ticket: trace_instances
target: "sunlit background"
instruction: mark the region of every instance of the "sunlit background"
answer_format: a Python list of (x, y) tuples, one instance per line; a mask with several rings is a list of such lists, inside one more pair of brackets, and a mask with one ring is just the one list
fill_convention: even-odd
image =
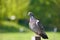
[[(48, 40), (60, 40), (60, 0), (0, 0), (0, 40), (31, 40), (32, 36), (36, 35), (35, 34), (35, 33), (31, 31), (28, 25), (29, 20), (29, 16), (26, 14), (29, 12), (33, 12), (36, 18), (40, 20), (40, 21), (43, 25), (47, 34), (49, 38)], [(42, 40), (44, 40), (43, 38)]]

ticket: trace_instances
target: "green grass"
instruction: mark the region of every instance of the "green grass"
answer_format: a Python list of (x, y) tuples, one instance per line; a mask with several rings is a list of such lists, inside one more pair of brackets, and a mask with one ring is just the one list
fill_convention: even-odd
[[(31, 40), (31, 37), (35, 35), (33, 32), (28, 32), (26, 33), (0, 33), (0, 40)], [(55, 33), (51, 32), (47, 32), (47, 34), (49, 38), (48, 40), (60, 40), (60, 33), (59, 32)], [(43, 38), (42, 40), (44, 40)]]
[(31, 38), (30, 37), (34, 34), (30, 32), (28, 33), (2, 33), (1, 36), (3, 37), (0, 37), (0, 40), (31, 40)]

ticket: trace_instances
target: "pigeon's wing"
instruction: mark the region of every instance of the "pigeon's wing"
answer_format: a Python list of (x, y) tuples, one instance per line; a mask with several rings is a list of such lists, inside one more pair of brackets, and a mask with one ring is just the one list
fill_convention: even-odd
[(39, 20), (37, 20), (36, 23), (40, 29), (41, 30), (45, 31), (44, 30), (44, 27), (43, 26)]
[(48, 39), (47, 35), (44, 30), (43, 25), (39, 22), (41, 21), (37, 20), (36, 23), (40, 29), (40, 34), (39, 34), (42, 38), (47, 39)]

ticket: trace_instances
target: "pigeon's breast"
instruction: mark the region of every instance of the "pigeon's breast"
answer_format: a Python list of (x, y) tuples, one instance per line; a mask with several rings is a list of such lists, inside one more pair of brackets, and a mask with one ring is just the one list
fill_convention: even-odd
[(39, 27), (37, 27), (36, 23), (32, 22), (33, 23), (29, 23), (29, 25), (30, 29), (36, 33), (40, 34), (40, 30)]
[(36, 25), (36, 23), (34, 22), (30, 22), (29, 25), (29, 26), (32, 30)]

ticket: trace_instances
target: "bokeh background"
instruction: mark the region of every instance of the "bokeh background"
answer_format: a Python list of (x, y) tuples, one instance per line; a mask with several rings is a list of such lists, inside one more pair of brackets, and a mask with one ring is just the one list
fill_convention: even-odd
[[(31, 40), (31, 37), (34, 36), (34, 32), (33, 32), (30, 30), (28, 25), (29, 21), (29, 16), (26, 14), (29, 12), (33, 12), (36, 18), (40, 20), (40, 21), (43, 25), (47, 34), (49, 38), (48, 40), (60, 40), (60, 0), (0, 0), (0, 40)], [(43, 40), (43, 39), (42, 38), (42, 40)]]

